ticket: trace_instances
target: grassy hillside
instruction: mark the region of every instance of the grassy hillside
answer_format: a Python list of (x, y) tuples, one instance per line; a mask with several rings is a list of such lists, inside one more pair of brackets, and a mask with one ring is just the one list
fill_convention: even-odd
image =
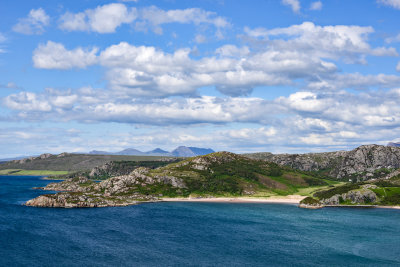
[[(255, 160), (231, 153), (225, 152), (216, 152), (208, 155), (192, 158), (160, 168), (150, 171), (148, 175), (155, 177), (174, 177), (183, 181), (187, 188), (173, 189), (169, 190), (167, 194), (178, 195), (212, 195), (216, 196), (229, 195), (240, 196), (240, 195), (263, 196), (296, 194), (300, 193), (307, 195), (318, 189), (327, 188), (338, 182), (328, 180), (319, 178), (305, 172), (294, 170), (288, 167), (283, 167), (276, 164), (259, 160)], [(164, 189), (160, 188), (160, 190), (147, 193), (159, 193)]]
[(65, 153), (58, 155), (51, 155), (44, 157), (38, 157), (30, 159), (12, 161), (0, 164), (0, 170), (12, 169), (27, 170), (38, 170), (61, 171), (67, 171), (69, 172), (89, 170), (95, 167), (111, 161), (145, 161), (168, 160), (171, 158), (158, 156), (133, 156), (111, 155), (99, 155), (77, 154), (72, 154)]

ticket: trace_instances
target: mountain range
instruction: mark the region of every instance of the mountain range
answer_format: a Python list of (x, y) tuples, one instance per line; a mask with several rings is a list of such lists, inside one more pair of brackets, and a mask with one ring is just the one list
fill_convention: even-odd
[(90, 151), (89, 154), (96, 155), (124, 155), (147, 156), (167, 156), (184, 157), (188, 157), (199, 156), (209, 154), (215, 152), (215, 151), (209, 148), (188, 147), (184, 146), (180, 146), (170, 152), (162, 149), (161, 148), (157, 148), (153, 150), (144, 152), (133, 148), (128, 148), (118, 152), (97, 151), (97, 150)]

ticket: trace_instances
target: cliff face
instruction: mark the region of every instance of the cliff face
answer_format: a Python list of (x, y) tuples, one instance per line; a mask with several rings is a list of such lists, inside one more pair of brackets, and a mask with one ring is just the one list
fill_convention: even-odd
[(387, 176), (396, 169), (400, 168), (400, 148), (376, 145), (364, 145), (350, 151), (343, 151), (320, 153), (296, 154), (279, 154), (263, 153), (245, 154), (250, 158), (261, 159), (304, 171), (311, 171), (335, 178), (344, 180), (350, 179), (354, 181), (368, 180), (374, 178), (379, 178)]

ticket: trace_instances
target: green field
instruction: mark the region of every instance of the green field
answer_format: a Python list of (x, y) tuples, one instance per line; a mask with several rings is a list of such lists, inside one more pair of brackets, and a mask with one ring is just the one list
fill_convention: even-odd
[(32, 170), (12, 169), (6, 169), (4, 170), (0, 170), (0, 175), (7, 175), (24, 176), (22, 175), (31, 176), (46, 176), (53, 175), (51, 176), (63, 175), (68, 174), (68, 171), (61, 171), (41, 170)]

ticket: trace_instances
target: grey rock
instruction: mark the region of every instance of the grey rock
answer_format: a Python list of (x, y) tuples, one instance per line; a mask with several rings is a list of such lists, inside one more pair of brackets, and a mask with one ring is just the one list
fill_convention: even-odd
[(341, 151), (321, 153), (295, 154), (279, 154), (263, 153), (245, 154), (248, 158), (260, 159), (291, 167), (295, 169), (306, 171), (322, 171), (326, 172), (328, 176), (338, 179), (353, 179), (357, 181), (367, 180), (377, 178), (381, 178), (387, 175), (387, 170), (391, 171), (400, 168), (400, 148), (377, 145), (364, 145), (350, 151)]

